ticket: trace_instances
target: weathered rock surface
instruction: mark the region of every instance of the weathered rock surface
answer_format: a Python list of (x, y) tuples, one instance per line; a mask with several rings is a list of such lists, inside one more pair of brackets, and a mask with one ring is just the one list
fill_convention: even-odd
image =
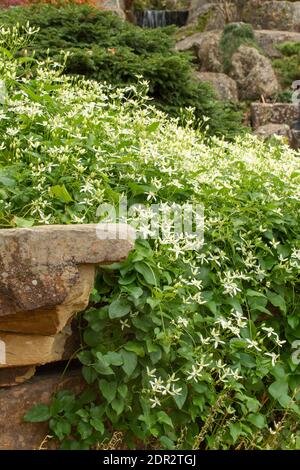
[[(276, 47), (276, 45), (281, 44), (287, 42), (300, 42), (300, 32), (294, 32), (274, 30), (255, 30), (255, 37), (259, 46), (263, 51), (269, 58), (278, 58), (283, 57), (281, 53)], [(284, 25), (281, 26), (284, 27)]]
[[(134, 233), (127, 225), (102, 224), (100, 225), (50, 226), (21, 229), (0, 230), (0, 344), (1, 348), (0, 361), (0, 385), (13, 379), (13, 373), (9, 374), (6, 368), (33, 366), (70, 358), (78, 348), (78, 336), (72, 320), (75, 315), (87, 307), (90, 294), (94, 284), (95, 264), (108, 264), (125, 259), (133, 246)], [(26, 373), (22, 376), (26, 379)]]
[[(221, 31), (206, 31), (204, 32), (199, 32), (191, 35), (177, 42), (176, 49), (180, 51), (193, 51), (203, 65), (205, 70), (214, 71), (222, 71), (222, 55), (219, 49), (219, 43), (221, 36)], [(276, 47), (276, 44), (281, 44), (289, 41), (296, 42), (300, 42), (300, 33), (295, 32), (272, 30), (256, 30), (254, 33), (258, 45), (267, 56), (272, 59), (281, 57), (282, 55)], [(218, 70), (206, 68), (204, 63), (207, 62), (208, 51), (210, 51), (210, 58), (213, 53), (213, 60), (211, 57), (209, 61), (213, 63), (218, 62)], [(205, 48), (204, 51), (201, 49)]]
[(197, 33), (190, 36), (180, 41), (176, 45), (176, 49), (179, 51), (193, 51), (199, 62), (201, 72), (202, 71), (208, 71), (212, 72), (219, 73), (223, 72), (223, 65), (222, 54), (219, 45), (220, 37), (220, 33), (216, 31), (210, 31), (203, 33)]
[(102, 9), (111, 11), (115, 13), (119, 16), (124, 19), (126, 18), (125, 11), (125, 1), (121, 0), (97, 0), (96, 5)]
[(238, 91), (236, 83), (233, 79), (222, 73), (204, 72), (195, 72), (194, 75), (197, 81), (210, 83), (214, 89), (218, 98), (221, 100), (225, 100), (238, 101)]
[(9, 333), (0, 331), (0, 340), (5, 343), (6, 349), (5, 364), (0, 364), (0, 379), (2, 374), (2, 369), (6, 370), (6, 368), (25, 366), (43, 365), (48, 363), (70, 358), (80, 346), (78, 335), (75, 328), (72, 328), (72, 325), (67, 324), (62, 330), (55, 335), (50, 336), (31, 334), (23, 334)]
[(280, 1), (249, 0), (246, 1), (241, 12), (241, 20), (248, 23), (251, 23), (255, 29), (260, 29), (296, 31), (300, 31), (300, 2)]
[[(70, 226), (66, 225), (44, 226), (29, 228), (0, 230), (0, 317), (6, 315), (25, 310), (31, 310), (43, 307), (51, 307), (62, 303), (66, 298), (70, 289), (77, 281), (79, 277), (78, 264), (109, 264), (126, 258), (132, 246), (132, 241), (127, 238), (122, 240), (115, 239), (114, 228), (102, 229), (102, 235), (97, 236), (97, 225), (87, 224)], [(103, 235), (103, 239), (98, 238)]]
[(50, 308), (45, 307), (27, 311), (20, 311), (14, 314), (6, 315), (0, 317), (0, 339), (1, 337), (1, 332), (12, 332), (26, 334), (31, 334), (45, 336), (53, 335), (62, 330), (69, 320), (77, 313), (82, 311), (87, 307), (90, 294), (94, 285), (95, 265), (79, 265), (78, 270), (79, 276), (75, 283), (70, 289), (65, 300), (60, 304)]
[(284, 123), (291, 127), (293, 122), (298, 116), (298, 106), (291, 103), (251, 103), (251, 120), (253, 128), (256, 129), (269, 123), (280, 124)]
[(192, 0), (191, 2), (188, 20), (188, 24), (196, 24), (200, 22), (205, 29), (206, 30), (223, 29), (226, 23), (236, 21), (238, 16), (237, 6), (234, 1), (232, 2), (221, 3), (217, 1), (197, 0)]
[(35, 374), (36, 369), (33, 365), (29, 367), (25, 367), (7, 368), (4, 370), (0, 371), (0, 387), (6, 387), (15, 386), (28, 380)]
[(270, 60), (258, 52), (258, 50), (252, 47), (241, 45), (232, 57), (230, 75), (237, 83), (239, 91), (239, 99), (256, 99), (263, 95), (267, 99), (280, 91), (280, 87), (276, 76), (271, 64)]
[(256, 135), (259, 137), (263, 138), (264, 140), (269, 138), (273, 136), (280, 136), (285, 138), (287, 143), (291, 144), (292, 142), (292, 135), (290, 127), (286, 124), (274, 124), (270, 123), (259, 127), (254, 131), (254, 135)]
[[(24, 423), (23, 417), (27, 411), (31, 409), (35, 404), (41, 403), (48, 404), (52, 396), (57, 390), (65, 388), (71, 390), (75, 393), (79, 393), (84, 388), (84, 383), (80, 372), (74, 371), (62, 377), (60, 373), (55, 373), (38, 376), (23, 384), (6, 389), (0, 389), (0, 450), (30, 450), (39, 449), (49, 432), (47, 423)], [(48, 447), (46, 442), (45, 447)]]
[(293, 129), (291, 130), (292, 136), (292, 141), (291, 146), (292, 144), (293, 149), (298, 150), (300, 149), (300, 131), (294, 130)]
[(223, 73), (223, 62), (222, 53), (220, 49), (219, 44), (220, 37), (219, 33), (210, 32), (203, 36), (202, 37), (201, 42), (198, 42), (196, 48), (196, 53), (200, 66), (201, 71), (207, 71), (219, 73)]
[[(197, 55), (197, 51), (201, 44), (204, 37), (207, 35), (211, 34), (211, 32), (197, 32), (182, 39), (177, 42), (175, 48), (179, 51), (194, 51), (196, 56)], [(220, 36), (218, 32), (214, 32), (219, 36)]]

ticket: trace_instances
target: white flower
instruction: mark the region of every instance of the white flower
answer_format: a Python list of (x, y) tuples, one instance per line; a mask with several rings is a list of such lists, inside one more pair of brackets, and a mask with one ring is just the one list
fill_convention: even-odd
[(266, 332), (267, 333), (267, 337), (271, 337), (272, 335), (276, 336), (276, 334), (273, 328), (271, 327), (262, 326), (262, 330)]
[(147, 375), (152, 378), (155, 378), (156, 369), (154, 369), (150, 370), (148, 366), (146, 367), (147, 373)]
[(130, 326), (128, 322), (128, 319), (124, 320), (120, 320), (121, 328), (122, 332), (125, 328), (130, 328)]
[(19, 133), (19, 129), (17, 128), (7, 128), (5, 132), (6, 132), (6, 134), (10, 136), (14, 136), (18, 134)]
[(261, 352), (261, 350), (258, 345), (258, 342), (255, 340), (246, 339), (246, 341), (248, 344), (247, 348), (253, 348), (257, 350), (259, 352)]
[(173, 374), (169, 376), (167, 382), (169, 383), (178, 382), (176, 381), (180, 380), (180, 378), (176, 378), (175, 373), (173, 373)]
[(186, 328), (187, 327), (189, 322), (188, 321), (188, 320), (182, 317), (178, 317), (178, 321), (177, 319), (178, 325), (182, 325)]
[(161, 406), (161, 403), (157, 397), (153, 397), (155, 398), (150, 398), (151, 406), (151, 408), (155, 408), (157, 406)]
[(274, 353), (270, 353), (268, 352), (266, 353), (265, 354), (265, 355), (271, 357), (272, 366), (275, 366), (276, 363), (279, 357), (279, 356)]
[(270, 245), (276, 249), (279, 244), (280, 246), (280, 242), (275, 242), (277, 241), (273, 238), (269, 243), (270, 243)]

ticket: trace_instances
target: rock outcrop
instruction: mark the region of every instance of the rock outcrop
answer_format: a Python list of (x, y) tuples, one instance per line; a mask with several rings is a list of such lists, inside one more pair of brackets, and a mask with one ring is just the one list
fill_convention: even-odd
[(275, 0), (271, 1), (265, 0), (232, 0), (224, 2), (213, 0), (192, 0), (188, 22), (194, 24), (200, 21), (206, 31), (214, 29), (221, 29), (230, 22), (241, 21), (252, 24), (254, 29), (271, 30), (282, 30), (300, 32), (300, 1), (281, 1)]
[(233, 55), (231, 61), (231, 66), (230, 75), (237, 83), (239, 91), (239, 97), (246, 100), (253, 99), (257, 99), (261, 96), (268, 98), (279, 92), (280, 88), (278, 81), (269, 59), (264, 56), (255, 48), (241, 45)]
[[(70, 358), (78, 347), (78, 338), (73, 320), (76, 314), (87, 307), (90, 294), (94, 284), (95, 266), (99, 264), (109, 264), (126, 259), (133, 246), (133, 232), (127, 231), (127, 225), (116, 226), (121, 229), (118, 235), (115, 224), (108, 225), (90, 225), (44, 226), (31, 228), (0, 230), (0, 343), (2, 347), (0, 361), (0, 386), (21, 382), (32, 375), (35, 366)], [(8, 372), (8, 368), (18, 368), (15, 372)]]
[[(222, 54), (219, 48), (219, 44), (222, 32), (217, 30), (211, 31), (197, 32), (177, 42), (176, 49), (180, 51), (194, 51), (195, 56), (199, 58), (201, 62), (205, 62), (207, 55), (208, 57), (207, 51), (213, 49), (214, 61), (217, 59), (220, 64), (222, 63)], [(283, 56), (276, 46), (287, 42), (300, 42), (300, 32), (294, 32), (278, 30), (255, 30), (254, 35), (258, 46), (268, 58), (279, 58)], [(204, 52), (201, 51), (204, 47)]]
[(294, 121), (298, 116), (298, 106), (292, 103), (251, 103), (251, 120), (253, 128), (256, 129), (269, 123), (276, 124), (280, 124), (284, 123), (291, 127)]
[(180, 41), (176, 45), (176, 49), (179, 51), (193, 51), (198, 60), (200, 71), (206, 71), (218, 73), (223, 73), (223, 63), (222, 54), (219, 46), (220, 38), (220, 33), (216, 31), (210, 31), (212, 32), (198, 33), (194, 34)]
[(220, 100), (224, 100), (237, 101), (238, 99), (238, 91), (236, 82), (225, 74), (224, 73), (202, 72), (195, 72), (194, 77), (197, 81), (209, 83), (215, 91), (217, 96)]
[[(286, 62), (288, 68), (288, 61), (278, 46), (288, 42), (293, 43), (300, 43), (300, 1), (234, 0), (227, 2), (208, 0), (192, 0), (189, 18), (190, 26), (182, 29), (181, 40), (175, 45), (178, 51), (193, 51), (196, 68), (195, 75), (199, 80), (211, 83), (220, 99), (234, 99), (233, 83), (238, 87), (238, 99), (242, 101), (255, 101), (245, 117), (245, 123), (249, 124), (251, 114), (251, 123), (256, 135), (266, 138), (272, 135), (283, 135), (294, 149), (300, 149), (300, 132), (293, 129), (293, 122), (298, 116), (298, 108), (292, 102), (282, 103), (275, 103), (275, 99), (289, 99), (288, 87), (283, 78), (283, 74), (273, 67), (272, 60), (283, 58)], [(237, 39), (233, 47), (237, 48), (224, 62), (224, 52), (220, 46), (220, 42), (225, 24), (236, 22), (250, 24), (253, 28), (255, 42), (247, 43), (247, 37), (241, 37), (241, 42)], [(291, 61), (295, 70), (297, 65), (292, 56)], [(229, 85), (228, 76), (234, 81)], [(297, 73), (292, 73), (297, 79)]]
[(254, 135), (260, 137), (265, 140), (270, 138), (274, 136), (279, 136), (284, 138), (287, 144), (292, 144), (293, 138), (292, 133), (289, 126), (286, 124), (272, 124), (270, 123), (265, 125), (261, 126), (254, 131)]
[(295, 32), (276, 30), (254, 30), (256, 40), (260, 49), (271, 59), (278, 58), (282, 57), (282, 53), (275, 46), (282, 44), (286, 42), (300, 42), (300, 32)]
[(0, 450), (37, 450), (43, 448), (47, 449), (49, 445), (47, 438), (49, 431), (47, 423), (25, 423), (23, 419), (25, 414), (36, 404), (48, 404), (53, 394), (61, 389), (67, 389), (77, 393), (81, 392), (84, 387), (84, 382), (80, 372), (72, 371), (63, 376), (60, 372), (54, 372), (41, 375), (35, 377), (29, 381), (16, 387), (0, 389)]
[(217, 29), (222, 29), (226, 23), (236, 21), (238, 15), (238, 11), (236, 3), (234, 1), (230, 1), (222, 3), (217, 1), (197, 0), (191, 0), (190, 9), (188, 19), (188, 24), (197, 24), (201, 23), (202, 25), (207, 31)]
[(241, 12), (241, 17), (242, 21), (252, 24), (255, 29), (281, 30), (283, 29), (287, 31), (300, 31), (300, 1), (293, 2), (289, 1), (276, 1), (254, 0), (247, 0)]

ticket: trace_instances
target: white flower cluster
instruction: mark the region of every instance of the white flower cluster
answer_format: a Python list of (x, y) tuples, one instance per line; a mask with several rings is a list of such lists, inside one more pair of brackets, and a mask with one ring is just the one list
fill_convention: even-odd
[(147, 375), (149, 378), (149, 385), (150, 387), (148, 391), (151, 397), (149, 400), (151, 404), (151, 409), (161, 405), (161, 400), (163, 397), (180, 395), (182, 388), (180, 387), (176, 387), (175, 383), (180, 379), (176, 378), (174, 373), (168, 377), (165, 381), (160, 377), (156, 377), (156, 369), (151, 370), (147, 366)]

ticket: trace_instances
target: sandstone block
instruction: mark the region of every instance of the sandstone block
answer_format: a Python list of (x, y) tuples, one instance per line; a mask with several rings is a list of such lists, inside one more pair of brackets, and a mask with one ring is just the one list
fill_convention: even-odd
[[(60, 373), (55, 373), (38, 376), (23, 384), (6, 389), (0, 389), (0, 450), (32, 450), (39, 449), (49, 432), (47, 423), (25, 423), (23, 420), (24, 415), (35, 405), (40, 403), (47, 404), (49, 403), (53, 394), (60, 389), (67, 389), (72, 390), (75, 394), (81, 392), (84, 387), (84, 383), (80, 372), (73, 371), (62, 377)], [(48, 444), (45, 444), (46, 449)]]
[(253, 128), (256, 129), (261, 126), (265, 125), (269, 123), (278, 124), (286, 124), (291, 127), (293, 122), (298, 116), (298, 106), (292, 103), (251, 103), (251, 120)]
[[(97, 225), (91, 224), (82, 225), (67, 225), (41, 226), (29, 228), (0, 230), (0, 316), (11, 314), (25, 310), (31, 310), (43, 307), (51, 307), (62, 303), (66, 298), (71, 287), (75, 284), (79, 277), (78, 264), (108, 264), (125, 259), (133, 245), (129, 238), (121, 240), (115, 239), (114, 229), (110, 226), (102, 229), (102, 234), (97, 234)], [(103, 235), (103, 239), (98, 238)]]
[[(75, 315), (87, 307), (90, 294), (94, 284), (95, 264), (108, 264), (124, 260), (133, 246), (134, 233), (126, 224), (101, 224), (96, 225), (43, 226), (31, 228), (0, 230), (0, 385), (20, 381), (20, 377), (27, 378), (29, 371), (35, 366), (70, 358), (78, 348), (79, 344), (78, 336), (72, 320)], [(19, 374), (6, 370), (13, 367), (25, 368), (24, 374)]]

